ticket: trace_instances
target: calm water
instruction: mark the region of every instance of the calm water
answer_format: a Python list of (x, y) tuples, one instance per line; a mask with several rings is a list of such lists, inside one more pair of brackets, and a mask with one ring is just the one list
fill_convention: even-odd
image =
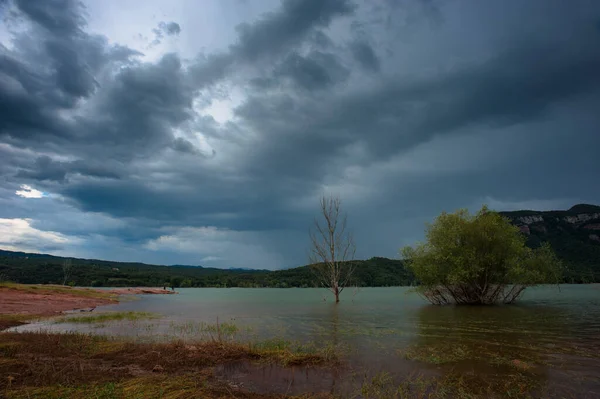
[[(342, 294), (342, 303), (335, 305), (326, 291), (315, 289), (179, 289), (180, 295), (150, 295), (101, 308), (94, 311), (146, 311), (160, 314), (161, 318), (148, 321), (131, 321), (94, 325), (60, 324), (43, 323), (20, 327), (21, 330), (36, 330), (41, 328), (53, 331), (69, 330), (133, 336), (141, 340), (151, 337), (165, 339), (178, 338), (191, 340), (206, 333), (202, 324), (233, 323), (239, 328), (235, 339), (259, 340), (277, 338), (307, 343), (330, 344), (344, 348), (348, 361), (354, 369), (368, 370), (369, 376), (383, 370), (397, 377), (415, 372), (436, 375), (455, 372), (484, 379), (506, 378), (522, 367), (544, 388), (551, 387), (551, 392), (575, 392), (574, 397), (600, 397), (600, 285), (562, 285), (559, 290), (555, 287), (540, 287), (528, 289), (519, 305), (490, 307), (437, 307), (428, 304), (408, 288), (365, 288), (356, 293), (349, 289)], [(250, 378), (252, 371), (235, 369), (223, 371), (241, 379)], [(329, 384), (332, 378), (325, 378), (323, 384)], [(310, 384), (316, 384), (314, 376)]]

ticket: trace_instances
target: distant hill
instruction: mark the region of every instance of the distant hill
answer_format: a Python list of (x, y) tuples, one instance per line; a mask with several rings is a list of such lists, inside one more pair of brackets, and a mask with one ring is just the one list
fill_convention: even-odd
[(543, 242), (548, 242), (567, 267), (565, 282), (600, 282), (600, 206), (585, 204), (578, 204), (567, 210), (549, 211), (539, 211), (525, 210), (510, 212), (501, 212), (501, 214), (509, 218), (513, 224), (519, 226), (522, 232), (528, 236), (528, 245), (533, 248), (540, 246)]
[[(187, 287), (314, 287), (314, 278), (308, 266), (276, 271), (245, 269), (241, 268), (223, 269), (177, 265), (167, 266), (125, 262), (117, 262), (89, 259), (69, 258), (73, 266), (69, 282), (78, 286), (164, 286), (164, 284)], [(62, 283), (63, 279), (62, 265), (67, 258), (48, 255), (0, 250), (0, 277), (15, 282), (32, 284), (39, 283)], [(411, 285), (414, 279), (411, 273), (405, 269), (401, 261), (384, 258), (372, 258), (368, 260), (358, 261), (354, 284), (361, 286), (388, 286)]]
[[(115, 262), (102, 260), (70, 258), (73, 266), (69, 282), (79, 286), (163, 286), (170, 283), (176, 286), (215, 287), (314, 287), (314, 278), (308, 266), (274, 271), (238, 268), (220, 269), (199, 266), (177, 265), (168, 266), (129, 262)], [(528, 238), (527, 244), (534, 249), (543, 243), (548, 241), (567, 268), (564, 278), (565, 282), (581, 283), (600, 282), (600, 206), (579, 203), (568, 210), (550, 211), (524, 210), (500, 213), (511, 220)], [(0, 250), (0, 278), (22, 283), (63, 283), (62, 265), (66, 258), (43, 254), (16, 252)], [(360, 286), (390, 286), (413, 285), (415, 281), (412, 273), (405, 268), (402, 261), (378, 257), (357, 261), (357, 267), (353, 283)]]

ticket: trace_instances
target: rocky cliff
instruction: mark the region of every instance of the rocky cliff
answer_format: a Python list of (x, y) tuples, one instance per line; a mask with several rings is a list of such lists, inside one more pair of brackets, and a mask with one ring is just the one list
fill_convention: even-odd
[(520, 227), (521, 231), (528, 236), (528, 245), (534, 248), (545, 242), (550, 243), (567, 268), (566, 278), (567, 282), (600, 282), (600, 206), (585, 204), (578, 204), (568, 210), (560, 211), (534, 211), (528, 210), (500, 213), (510, 219), (512, 223)]

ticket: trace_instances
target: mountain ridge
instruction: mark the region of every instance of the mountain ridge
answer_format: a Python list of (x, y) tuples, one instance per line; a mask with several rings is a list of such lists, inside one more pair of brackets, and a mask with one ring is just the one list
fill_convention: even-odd
[(600, 206), (589, 204), (577, 204), (567, 210), (537, 211), (522, 210), (518, 211), (500, 212), (500, 214), (506, 217), (514, 224), (520, 228), (521, 232), (527, 236), (527, 245), (535, 249), (544, 243), (549, 243), (557, 255), (565, 265), (565, 282), (600, 282)]
[[(220, 269), (201, 266), (181, 265), (156, 265), (137, 262), (120, 262), (91, 259), (67, 258), (46, 254), (0, 250), (0, 276), (20, 283), (60, 283), (63, 279), (62, 264), (65, 259), (70, 259), (74, 266), (71, 281), (74, 285), (108, 286), (161, 286), (165, 285), (211, 287), (309, 287), (314, 285), (314, 280), (308, 266), (276, 270), (237, 268)], [(535, 249), (547, 241), (566, 266), (564, 281), (574, 283), (600, 282), (600, 206), (588, 204), (577, 204), (567, 210), (538, 211), (524, 210), (499, 212), (517, 226), (527, 237), (527, 245)], [(415, 282), (411, 272), (405, 268), (401, 260), (377, 257), (357, 261), (356, 285), (367, 286), (411, 285)]]

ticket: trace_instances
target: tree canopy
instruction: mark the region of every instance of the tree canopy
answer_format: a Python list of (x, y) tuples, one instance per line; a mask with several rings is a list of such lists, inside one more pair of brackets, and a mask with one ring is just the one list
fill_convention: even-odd
[(561, 273), (561, 265), (549, 245), (545, 244), (534, 250), (526, 246), (526, 237), (508, 219), (484, 206), (473, 216), (465, 209), (452, 213), (443, 213), (431, 224), (426, 227), (426, 241), (413, 247), (404, 247), (401, 252), (407, 266), (414, 274), (420, 284), (419, 291), (426, 299), (435, 304), (474, 304), (513, 303), (527, 287), (545, 283), (559, 283)]

